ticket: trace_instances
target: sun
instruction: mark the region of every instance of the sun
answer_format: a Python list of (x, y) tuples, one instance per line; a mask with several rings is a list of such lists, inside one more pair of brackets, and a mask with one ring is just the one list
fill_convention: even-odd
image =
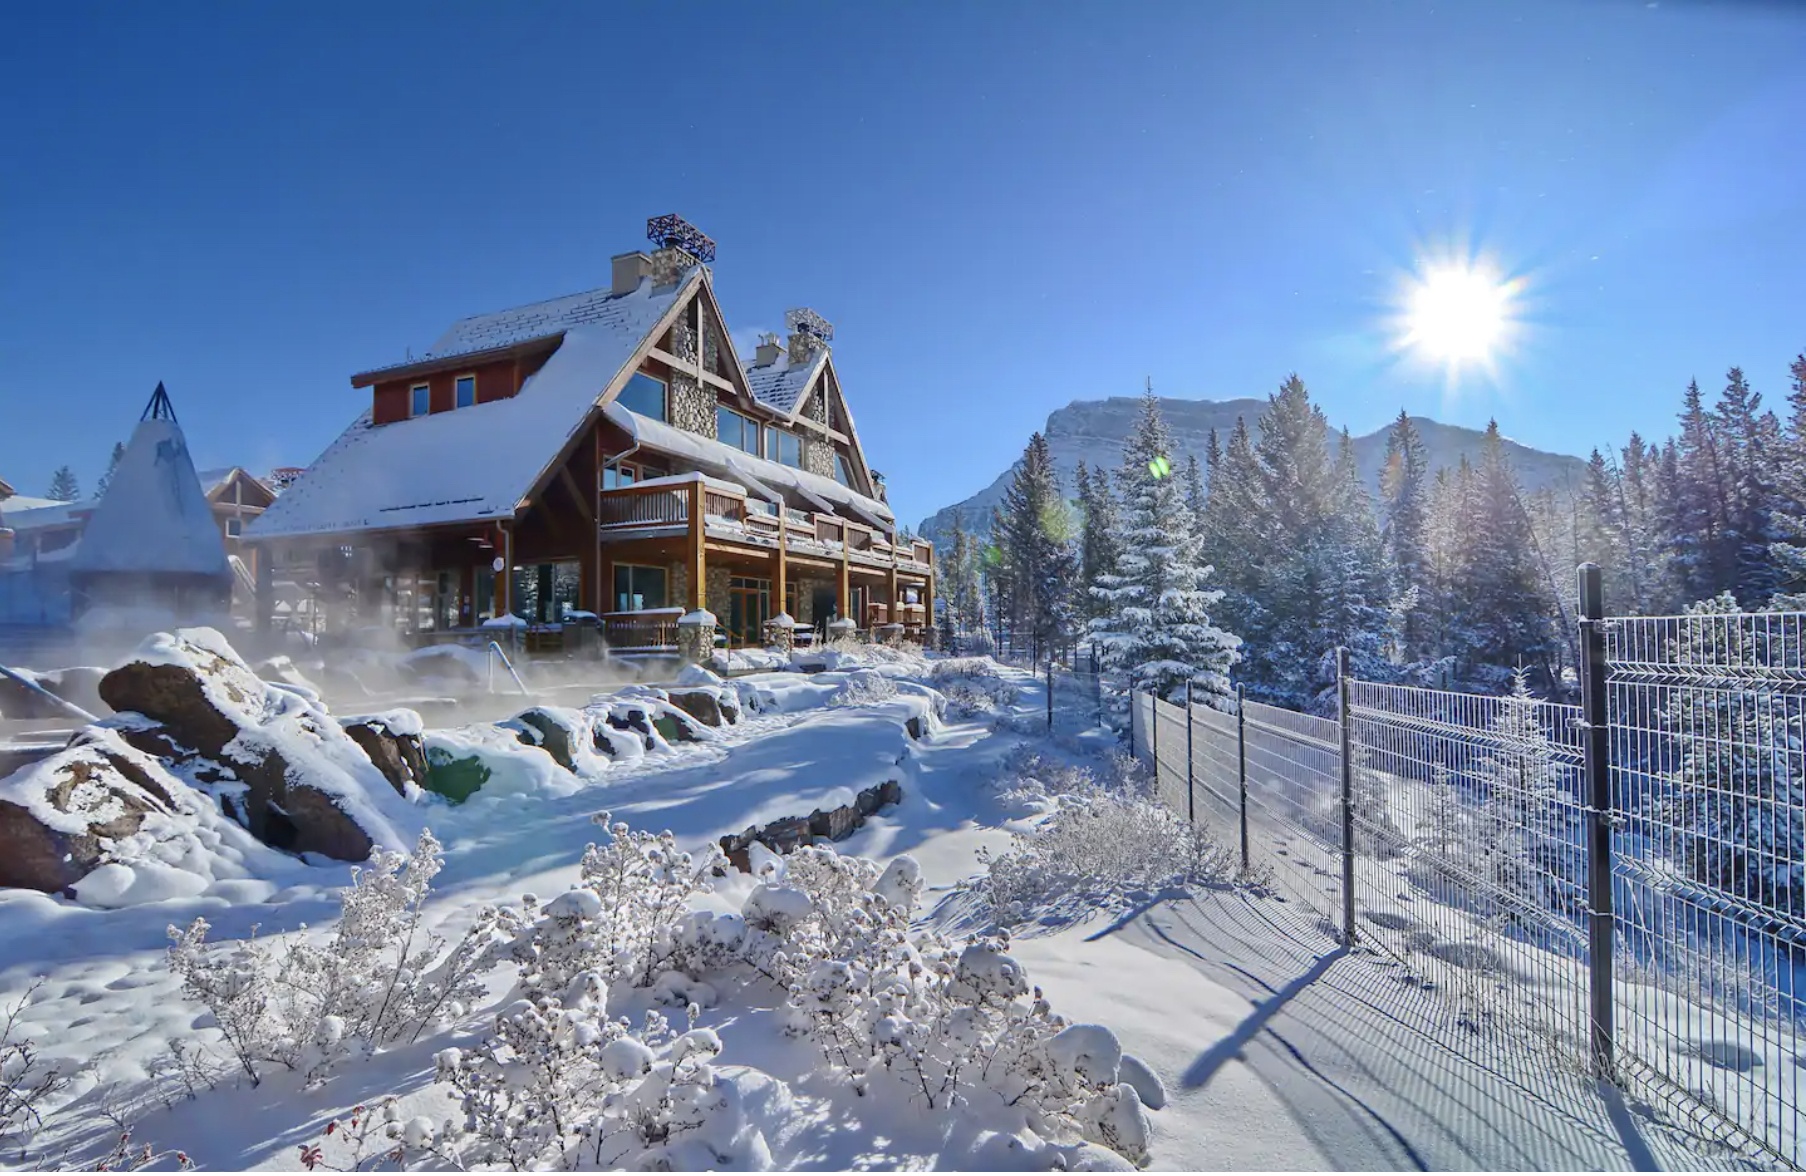
[(1514, 333), (1519, 282), (1504, 277), (1480, 261), (1422, 265), (1406, 286), (1402, 311), (1402, 347), (1453, 371), (1471, 365), (1492, 368)]

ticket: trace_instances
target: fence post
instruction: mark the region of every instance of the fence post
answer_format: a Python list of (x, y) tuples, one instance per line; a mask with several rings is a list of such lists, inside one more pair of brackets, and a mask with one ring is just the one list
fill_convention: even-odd
[(1236, 686), (1240, 846), (1242, 869), (1245, 875), (1250, 869), (1250, 851), (1248, 817), (1248, 802), (1245, 724), (1245, 687), (1239, 682)]
[(1356, 942), (1354, 889), (1355, 869), (1354, 865), (1353, 774), (1352, 735), (1350, 715), (1349, 659), (1347, 647), (1338, 647), (1336, 654), (1338, 693), (1338, 714), (1340, 733), (1343, 908), (1345, 945), (1352, 948)]
[(1599, 565), (1584, 562), (1577, 570), (1579, 611), (1584, 776), (1587, 790), (1586, 811), (1589, 927), (1590, 1057), (1596, 1075), (1610, 1078), (1614, 1068), (1614, 933), (1611, 811), (1613, 806), (1607, 714), (1607, 660), (1605, 642), (1602, 576)]
[(1195, 798), (1193, 776), (1193, 682), (1189, 678), (1186, 683), (1185, 704), (1187, 772), (1187, 807), (1188, 821), (1195, 826)]
[(1047, 726), (1048, 732), (1052, 734), (1054, 727), (1054, 659), (1051, 655), (1047, 664), (1046, 679), (1046, 687), (1047, 699), (1046, 704)]

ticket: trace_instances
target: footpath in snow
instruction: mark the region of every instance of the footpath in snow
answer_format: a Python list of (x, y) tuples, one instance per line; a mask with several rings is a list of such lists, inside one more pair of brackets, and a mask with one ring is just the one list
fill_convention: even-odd
[[(1574, 1073), (1453, 1051), (1423, 1032), (1438, 1016), (1433, 997), (1406, 985), (1382, 959), (1347, 952), (1284, 902), (1227, 886), (1156, 896), (1014, 934), (1007, 951), (1058, 1014), (1111, 1028), (1122, 1051), (1146, 1062), (1159, 1082), (1139, 1084), (1152, 1133), (1145, 1161), (1153, 1169), (1637, 1169), (1715, 1166), (1724, 1161)], [(905, 798), (834, 848), (877, 864), (848, 885), (773, 865), (766, 881), (733, 873), (696, 900), (698, 954), (732, 940), (743, 958), (781, 968), (742, 944), (751, 934), (799, 935), (798, 886), (843, 904), (811, 926), (856, 958), (898, 931), (871, 897), (920, 884), (915, 936), (946, 932), (949, 963), (968, 987), (1016, 982), (997, 970), (1000, 953), (961, 954), (975, 914), (968, 880), (1042, 818), (1003, 789), (1027, 748), (1064, 762), (1097, 762), (1096, 748), (1052, 747), (1035, 728), (1044, 700), (1031, 676), (993, 666), (949, 707), (919, 660), (817, 675), (778, 672), (740, 681), (768, 691), (767, 705), (718, 737), (599, 767), (593, 779), (553, 773), (496, 782), (460, 805), (435, 804), (428, 817), (444, 858), (424, 905), (424, 924), (453, 941), (503, 903), (530, 909), (578, 883), (585, 847), (605, 837), (589, 818), (604, 809), (636, 830), (672, 832), (677, 849), (701, 855), (723, 835), (840, 804), (884, 780), (900, 780)], [(290, 1169), (357, 1105), (399, 1094), (397, 1132), (429, 1166), (448, 1068), (474, 1082), (470, 1051), (507, 995), (508, 977), (492, 978), (461, 1019), (366, 1059), (341, 1061), (316, 1085), (282, 1072), (255, 1086), (217, 1067), (202, 1082), (171, 1068), (172, 1043), (217, 1043), (218, 1028), (188, 995), (166, 959), (170, 930), (205, 916), (211, 942), (333, 928), (348, 868), (295, 862), (264, 890), (223, 891), (108, 910), (27, 892), (0, 892), (0, 992), (12, 998), (43, 978), (20, 1020), (49, 1060), (87, 1064), (34, 1144), (35, 1154), (72, 1163), (103, 1156), (121, 1124), (205, 1167)], [(728, 988), (677, 976), (668, 1032), (635, 1028), (603, 1069), (629, 1103), (656, 1077), (700, 1109), (694, 1150), (661, 1153), (680, 1166), (832, 1168), (1114, 1166), (1122, 1160), (1101, 1147), (1052, 1147), (1057, 1131), (979, 1098), (966, 1117), (926, 1114), (906, 1091), (855, 1096), (813, 1040), (788, 1033), (783, 989)], [(1086, 1078), (1101, 1043), (1079, 1036), (1036, 1089), (1069, 1089), (1091, 1140), (1133, 1131), (1102, 1093), (1130, 1070), (1110, 1060), (1108, 1080)], [(640, 1021), (658, 1009), (644, 988), (607, 984), (606, 1014)], [(846, 981), (829, 967), (794, 982), (821, 995), (817, 1026)], [(616, 1034), (559, 982), (566, 1024)], [(601, 914), (577, 903), (568, 926), (592, 933)], [(904, 728), (939, 713), (919, 740)]]

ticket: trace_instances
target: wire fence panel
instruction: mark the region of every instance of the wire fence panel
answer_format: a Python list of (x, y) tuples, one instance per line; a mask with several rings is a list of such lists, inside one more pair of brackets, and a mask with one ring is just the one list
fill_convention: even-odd
[(1806, 620), (1801, 614), (1703, 614), (1614, 620), (1606, 627), (1608, 724), (1610, 734), (1615, 836), (1613, 879), (1618, 1048), (1626, 1073), (1661, 1095), (1699, 1100), (1794, 1166), (1806, 1166), (1800, 1091), (1806, 1077), (1806, 784), (1806, 660), (1801, 656)]
[(1152, 694), (1138, 691), (1131, 696), (1130, 718), (1133, 752), (1136, 759), (1152, 771), (1154, 761), (1154, 700)]
[(1108, 725), (1107, 701), (1112, 695), (1100, 674), (1056, 667), (1051, 673), (1051, 687), (1053, 696), (1052, 729), (1055, 735), (1075, 736), (1095, 731)]
[(1244, 728), (1251, 865), (1270, 869), (1278, 891), (1332, 921), (1341, 909), (1340, 727), (1335, 721), (1250, 702), (1244, 704)]
[(1156, 724), (1154, 746), (1157, 793), (1166, 804), (1182, 815), (1189, 811), (1190, 802), (1187, 763), (1187, 724), (1185, 708), (1156, 698), (1152, 704)]
[(1579, 708), (1522, 697), (1495, 698), (1357, 681), (1349, 683), (1358, 930), (1361, 936), (1403, 962), (1418, 981), (1450, 998), (1446, 1010), (1461, 1028), (1486, 1034), (1485, 1044), (1554, 1045), (1565, 1057), (1584, 1063), (1588, 1042), (1584, 814)]
[(1216, 839), (1232, 845), (1239, 841), (1240, 811), (1238, 760), (1238, 720), (1236, 716), (1199, 703), (1191, 708), (1192, 751), (1191, 774), (1192, 781), (1191, 798), (1196, 819), (1208, 823)]

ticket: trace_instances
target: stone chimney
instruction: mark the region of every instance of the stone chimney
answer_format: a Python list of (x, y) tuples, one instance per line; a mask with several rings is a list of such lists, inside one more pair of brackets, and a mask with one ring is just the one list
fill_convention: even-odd
[(790, 333), (788, 339), (788, 352), (791, 363), (802, 364), (807, 363), (816, 351), (824, 349), (833, 337), (833, 326), (810, 308), (795, 308), (786, 312), (786, 324)]
[(700, 263), (696, 257), (678, 244), (668, 244), (652, 252), (650, 260), (650, 274), (654, 288), (668, 287), (676, 284), (685, 271)]
[(612, 293), (618, 296), (631, 293), (636, 290), (642, 278), (651, 272), (652, 259), (642, 251), (633, 251), (612, 257)]
[(759, 338), (756, 350), (754, 366), (759, 367), (767, 366), (775, 362), (784, 349), (781, 344), (778, 336), (774, 333), (763, 333)]

